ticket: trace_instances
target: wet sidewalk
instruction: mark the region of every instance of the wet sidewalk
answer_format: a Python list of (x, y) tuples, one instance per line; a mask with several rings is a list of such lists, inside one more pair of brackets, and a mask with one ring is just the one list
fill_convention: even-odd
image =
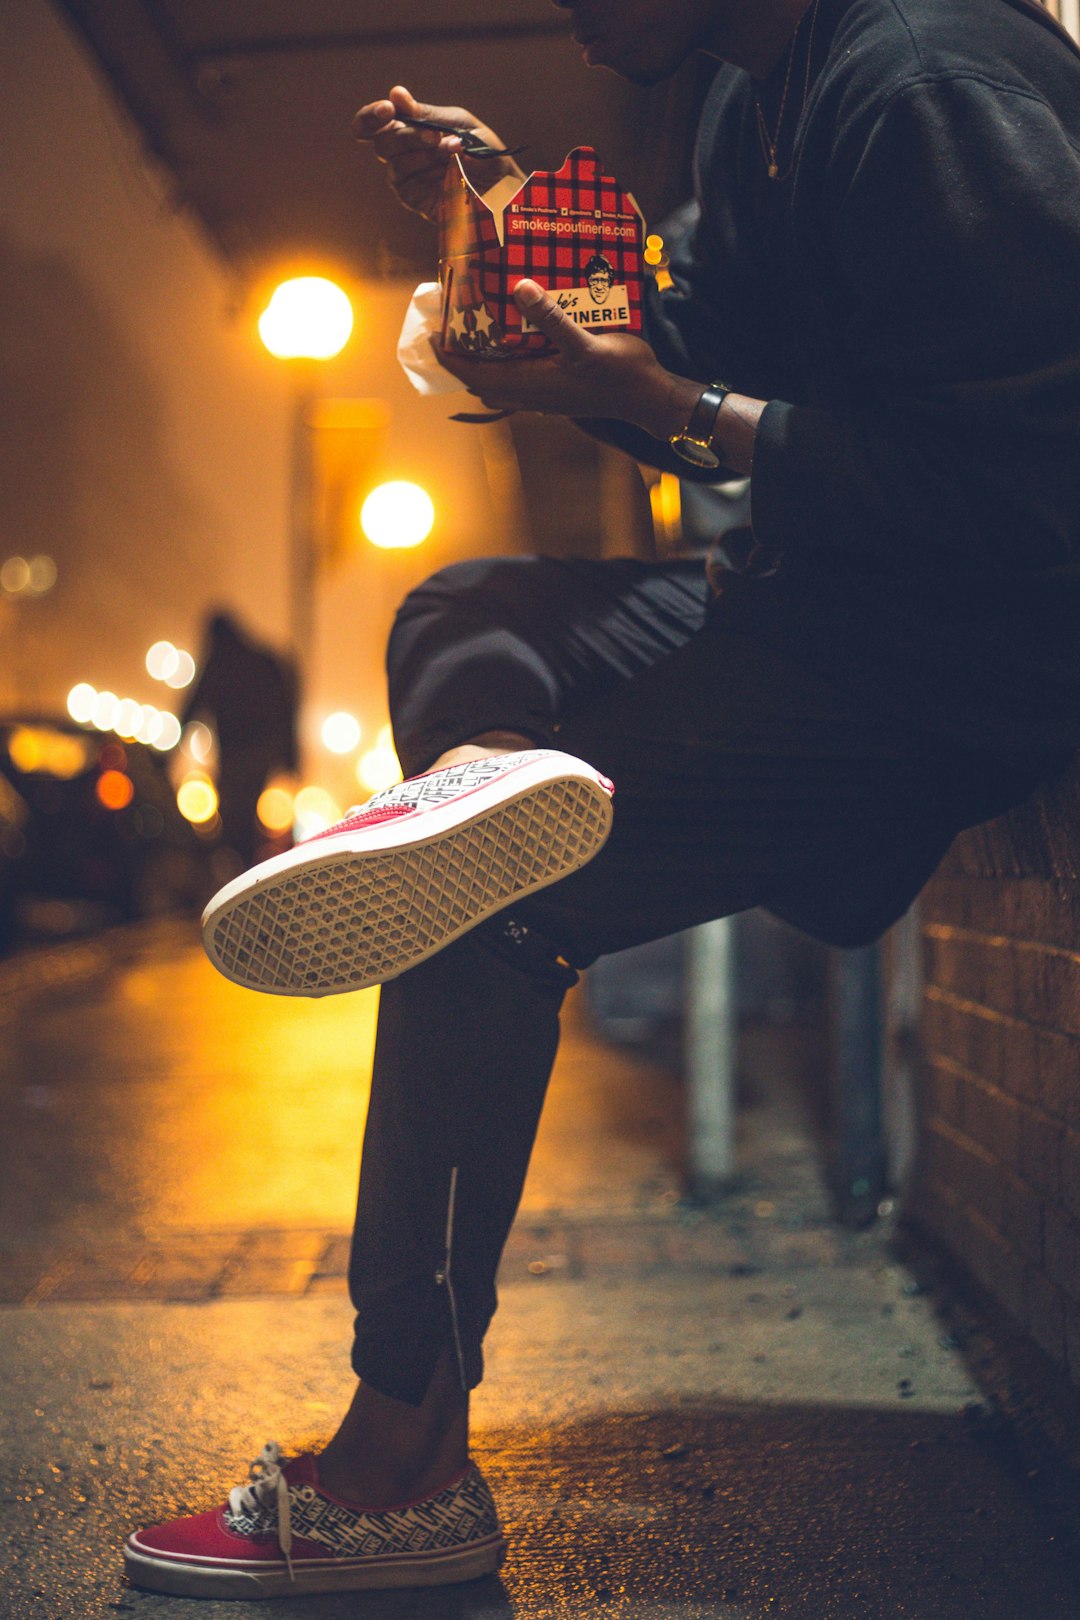
[(537, 1620), (550, 1616), (820, 1620), (1076, 1620), (1080, 1580), (1069, 1541), (1053, 1528), (922, 1287), (890, 1256), (888, 1222), (859, 1235), (833, 1227), (797, 1093), (781, 1064), (758, 1061), (740, 1121), (741, 1185), (717, 1210), (695, 1211), (679, 1203), (680, 1087), (670, 1071), (596, 1042), (578, 999), (567, 1009), (566, 1035), (522, 1212), (503, 1261), (500, 1311), (488, 1344), (488, 1378), (476, 1397), (476, 1452), (497, 1491), (512, 1549), (501, 1576), (459, 1588), (237, 1605), (155, 1597), (124, 1586), (118, 1553), (128, 1528), (219, 1502), (269, 1437), (292, 1450), (326, 1439), (349, 1396), (350, 1307), (343, 1287), (376, 1003), (374, 992), (312, 1004), (251, 996), (214, 976), (188, 927), (169, 923), (0, 964), (0, 1418), (0, 1615), (11, 1620), (243, 1614), (386, 1620)]

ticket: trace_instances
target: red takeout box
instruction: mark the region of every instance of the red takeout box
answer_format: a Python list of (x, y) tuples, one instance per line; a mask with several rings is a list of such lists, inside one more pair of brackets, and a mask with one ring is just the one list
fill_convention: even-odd
[(595, 150), (581, 146), (570, 153), (557, 173), (536, 171), (522, 183), (510, 176), (482, 195), (473, 187), (461, 158), (448, 167), (440, 220), (441, 343), (446, 350), (481, 357), (550, 353), (551, 346), (541, 333), (527, 324), (511, 296), (519, 280), (527, 276), (551, 292), (571, 318), (592, 331), (641, 332), (644, 221), (633, 197), (604, 173)]

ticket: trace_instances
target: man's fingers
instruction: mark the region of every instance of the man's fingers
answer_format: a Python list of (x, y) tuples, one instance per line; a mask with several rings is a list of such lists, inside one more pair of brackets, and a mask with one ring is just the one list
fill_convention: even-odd
[(352, 126), (352, 131), (355, 138), (364, 141), (374, 139), (377, 134), (396, 119), (396, 109), (390, 100), (381, 100), (363, 106), (355, 115)]
[(464, 109), (453, 107), (437, 107), (417, 102), (411, 93), (401, 87), (395, 87), (389, 97), (364, 105), (355, 115), (352, 126), (354, 138), (363, 141), (383, 139), (388, 136), (416, 140), (422, 139), (429, 144), (435, 144), (441, 139), (437, 131), (423, 131), (414, 129), (401, 120), (412, 118), (430, 119), (450, 127), (478, 128), (478, 120)]
[(471, 128), (478, 126), (478, 120), (464, 108), (439, 106), (418, 102), (405, 87), (399, 85), (390, 90), (390, 99), (398, 115), (405, 117), (429, 119), (448, 126)]
[(579, 358), (589, 350), (591, 340), (558, 306), (548, 293), (532, 280), (522, 279), (514, 290), (515, 303), (530, 324), (543, 333), (567, 359)]
[(430, 171), (441, 173), (445, 172), (447, 157), (438, 151), (425, 147), (411, 147), (401, 151), (380, 149), (377, 144), (375, 148), (377, 160), (389, 166), (393, 172), (394, 179), (408, 179), (417, 174)]

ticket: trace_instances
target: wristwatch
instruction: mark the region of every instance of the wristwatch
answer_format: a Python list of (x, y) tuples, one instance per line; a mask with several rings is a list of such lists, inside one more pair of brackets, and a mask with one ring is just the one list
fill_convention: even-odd
[(721, 466), (721, 459), (712, 446), (712, 440), (719, 411), (725, 399), (733, 390), (724, 383), (715, 382), (704, 390), (684, 430), (670, 437), (669, 442), (673, 451), (689, 463), (702, 468), (712, 469)]

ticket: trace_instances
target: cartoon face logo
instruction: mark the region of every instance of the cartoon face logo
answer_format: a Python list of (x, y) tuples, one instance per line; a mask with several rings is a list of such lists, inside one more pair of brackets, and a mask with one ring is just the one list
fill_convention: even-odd
[(596, 253), (585, 267), (585, 273), (591, 298), (598, 305), (605, 304), (614, 283), (614, 270), (609, 261), (602, 254)]

